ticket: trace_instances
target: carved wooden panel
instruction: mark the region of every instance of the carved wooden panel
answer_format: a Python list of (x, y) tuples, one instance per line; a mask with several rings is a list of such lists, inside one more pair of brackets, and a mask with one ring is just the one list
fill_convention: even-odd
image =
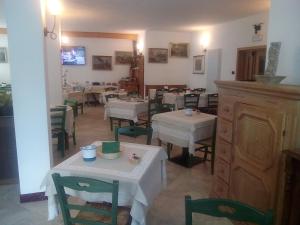
[(220, 138), (217, 139), (216, 148), (216, 152), (217, 158), (220, 158), (229, 163), (231, 162), (231, 157), (232, 157), (231, 153), (232, 145), (226, 142)]
[(218, 136), (231, 143), (232, 141), (232, 123), (225, 120), (221, 118), (218, 119), (218, 123), (217, 130)]
[(234, 100), (227, 97), (221, 97), (219, 102), (218, 111), (218, 115), (223, 118), (228, 119), (226, 120), (232, 121), (233, 117)]
[(230, 196), (234, 199), (247, 203), (262, 210), (266, 210), (274, 207), (275, 203), (277, 178), (278, 166), (278, 162), (282, 145), (282, 139), (284, 124), (284, 114), (265, 108), (240, 103), (236, 105), (235, 112), (235, 116), (233, 134), (233, 159), (231, 167), (230, 184)]

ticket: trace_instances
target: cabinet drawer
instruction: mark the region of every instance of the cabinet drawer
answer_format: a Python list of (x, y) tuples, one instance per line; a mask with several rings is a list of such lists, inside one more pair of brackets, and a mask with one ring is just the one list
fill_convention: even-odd
[(220, 101), (218, 108), (218, 114), (219, 116), (231, 121), (233, 120), (233, 109), (234, 101), (230, 99), (226, 98), (221, 98)]
[(227, 121), (220, 118), (219, 117), (218, 124), (218, 136), (231, 143), (232, 141), (232, 123)]
[(215, 170), (216, 176), (222, 179), (227, 183), (229, 183), (230, 173), (230, 164), (229, 164), (221, 159), (219, 158), (217, 158), (216, 162), (216, 166)]
[(211, 189), (213, 189), (212, 193), (213, 193), (217, 196), (221, 198), (228, 198), (228, 192), (229, 188), (227, 184), (219, 178), (217, 177), (216, 176), (213, 184), (213, 188)]
[(219, 138), (218, 140), (217, 138), (216, 149), (216, 154), (218, 158), (220, 158), (229, 163), (231, 162), (232, 146), (232, 145), (226, 142)]

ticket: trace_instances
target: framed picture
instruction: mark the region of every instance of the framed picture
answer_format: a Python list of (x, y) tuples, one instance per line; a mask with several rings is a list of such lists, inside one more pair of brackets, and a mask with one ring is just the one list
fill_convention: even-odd
[(170, 53), (170, 57), (178, 57), (187, 58), (189, 55), (189, 43), (170, 43), (169, 45)]
[(92, 69), (95, 70), (112, 70), (112, 56), (92, 56)]
[(196, 74), (204, 74), (205, 72), (205, 55), (198, 55), (193, 57), (193, 73)]
[(131, 64), (133, 57), (133, 52), (121, 51), (115, 51), (115, 64)]
[(0, 47), (0, 63), (7, 63), (8, 62), (7, 57), (7, 48), (5, 47)]
[(149, 63), (168, 63), (168, 49), (160, 48), (149, 48), (148, 51), (148, 59)]

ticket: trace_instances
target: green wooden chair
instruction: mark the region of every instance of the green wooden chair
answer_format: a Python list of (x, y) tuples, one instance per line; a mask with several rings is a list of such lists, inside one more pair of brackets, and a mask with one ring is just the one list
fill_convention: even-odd
[(190, 196), (185, 196), (185, 217), (186, 225), (192, 225), (192, 213), (199, 213), (209, 215), (215, 217), (223, 217), (232, 220), (236, 221), (253, 223), (259, 225), (273, 225), (273, 214), (270, 210), (265, 213), (254, 208), (250, 206), (236, 201), (224, 199), (202, 199), (192, 200)]
[[(128, 212), (127, 221), (121, 221), (124, 223), (119, 223), (119, 214), (122, 213), (120, 209), (118, 209), (118, 195), (119, 183), (118, 181), (114, 181), (110, 183), (94, 179), (82, 177), (68, 176), (63, 177), (56, 173), (52, 175), (55, 186), (64, 222), (64, 225), (82, 224), (89, 225), (108, 225), (127, 224), (130, 217)], [(76, 191), (92, 193), (112, 193), (112, 200), (111, 207), (95, 207), (95, 204), (88, 203), (84, 205), (72, 204), (68, 202), (67, 195), (65, 192), (65, 187)], [(72, 217), (70, 211), (73, 210), (79, 210), (77, 217)]]
[(115, 129), (115, 141), (119, 141), (119, 135), (123, 135), (131, 137), (137, 137), (142, 135), (146, 135), (147, 137), (147, 145), (151, 145), (152, 134), (153, 130), (151, 127), (145, 127), (147, 128), (134, 126), (129, 126), (127, 127), (120, 127)]
[(73, 127), (72, 134), (73, 144), (76, 145), (76, 117), (78, 117), (78, 104), (77, 100), (69, 99), (68, 99), (64, 101), (64, 105), (68, 105), (68, 106), (72, 107), (74, 119), (73, 122)]
[(175, 111), (175, 104), (161, 103), (163, 104), (159, 105), (160, 113), (166, 112)]
[(207, 158), (208, 153), (209, 154), (211, 155), (210, 159), (211, 165), (211, 174), (214, 174), (214, 170), (215, 152), (216, 141), (217, 123), (217, 118), (215, 118), (212, 134), (211, 138), (200, 140), (195, 143), (201, 146), (197, 148), (196, 147), (195, 151), (200, 151), (204, 152), (203, 162), (204, 161), (209, 161)]
[(58, 138), (58, 150), (62, 151), (61, 152), (62, 157), (64, 157), (64, 153), (66, 148), (66, 143), (67, 137), (65, 129), (66, 111), (66, 106), (58, 106), (54, 108), (51, 108), (50, 110), (51, 126), (51, 130), (52, 138)]
[(198, 107), (199, 100), (200, 96), (200, 94), (196, 94), (192, 93), (190, 94), (185, 94), (184, 97), (184, 108), (188, 108), (197, 109)]

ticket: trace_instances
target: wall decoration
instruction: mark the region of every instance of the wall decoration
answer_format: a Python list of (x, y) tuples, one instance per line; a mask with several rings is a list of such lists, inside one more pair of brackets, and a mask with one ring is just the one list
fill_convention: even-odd
[(281, 42), (272, 42), (270, 45), (270, 47), (268, 53), (268, 64), (265, 73), (265, 75), (268, 75), (275, 76), (277, 70), (279, 55), (281, 46)]
[(178, 57), (187, 58), (189, 55), (189, 44), (187, 43), (170, 43), (169, 46), (170, 52), (170, 56), (173, 57)]
[(204, 74), (205, 72), (205, 55), (198, 55), (193, 57), (193, 73), (196, 74)]
[(95, 70), (112, 70), (112, 56), (92, 56), (92, 69)]
[(160, 48), (149, 48), (148, 52), (149, 62), (150, 63), (168, 63), (168, 49)]
[(7, 63), (8, 62), (7, 57), (7, 48), (5, 47), (0, 47), (0, 63)]
[(123, 51), (115, 51), (115, 64), (131, 64), (131, 63), (133, 59), (133, 52)]

